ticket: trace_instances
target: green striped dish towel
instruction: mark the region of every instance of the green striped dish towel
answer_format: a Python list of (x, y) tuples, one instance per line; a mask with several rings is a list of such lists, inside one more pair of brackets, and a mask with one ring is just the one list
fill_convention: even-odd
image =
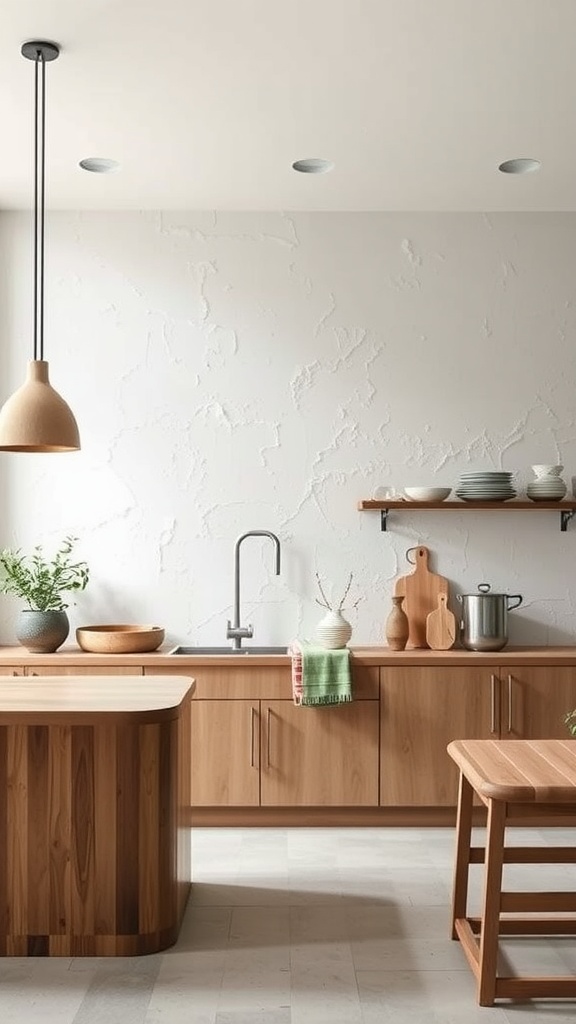
[(331, 650), (321, 647), (296, 642), (291, 645), (293, 692), (295, 703), (305, 706), (316, 706), (340, 704), (352, 701), (352, 681), (350, 663), (350, 653), (347, 648)]

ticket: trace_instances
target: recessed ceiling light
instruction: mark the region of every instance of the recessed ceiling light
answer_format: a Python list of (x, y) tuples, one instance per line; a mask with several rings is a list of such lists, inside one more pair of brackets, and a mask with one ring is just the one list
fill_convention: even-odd
[(296, 171), (308, 174), (320, 174), (330, 172), (334, 167), (334, 162), (320, 158), (307, 158), (295, 161), (291, 167)]
[(118, 161), (112, 159), (95, 157), (92, 157), (79, 160), (79, 166), (86, 171), (103, 174), (114, 172), (119, 169), (120, 165)]
[(529, 158), (515, 158), (505, 161), (499, 165), (499, 170), (504, 173), (509, 174), (524, 174), (539, 170), (541, 165), (539, 160)]

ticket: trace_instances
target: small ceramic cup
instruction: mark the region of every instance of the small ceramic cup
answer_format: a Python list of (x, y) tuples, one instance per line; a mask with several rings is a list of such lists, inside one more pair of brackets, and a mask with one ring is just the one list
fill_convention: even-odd
[(397, 494), (397, 489), (390, 485), (382, 485), (376, 487), (373, 493), (373, 500), (380, 500), (393, 499)]

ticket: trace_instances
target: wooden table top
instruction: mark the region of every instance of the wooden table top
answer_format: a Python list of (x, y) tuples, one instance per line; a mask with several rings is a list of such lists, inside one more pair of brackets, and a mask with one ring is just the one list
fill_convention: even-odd
[(509, 802), (532, 803), (576, 803), (576, 740), (455, 740), (448, 745), (448, 752), (475, 790), (485, 798)]
[(0, 723), (9, 724), (16, 719), (24, 721), (34, 717), (52, 721), (91, 717), (115, 716), (159, 720), (173, 715), (188, 695), (193, 691), (195, 684), (193, 677), (161, 674), (142, 676), (113, 675), (99, 676), (62, 676), (8, 677), (0, 679)]

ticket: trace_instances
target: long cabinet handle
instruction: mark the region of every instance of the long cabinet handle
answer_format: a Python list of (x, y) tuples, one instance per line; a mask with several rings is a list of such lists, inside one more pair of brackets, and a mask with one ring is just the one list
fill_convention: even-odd
[(256, 709), (251, 705), (250, 712), (250, 767), (255, 768), (254, 748), (255, 730), (255, 723)]
[(490, 727), (491, 733), (496, 733), (496, 676), (493, 672), (490, 677), (491, 681), (491, 722)]
[(270, 707), (267, 707), (267, 718), (266, 722), (267, 742), (267, 760), (266, 767), (269, 768), (270, 766), (271, 730), (271, 711)]
[(513, 730), (513, 683), (512, 674), (509, 673), (507, 678), (508, 686), (508, 733), (511, 733)]

